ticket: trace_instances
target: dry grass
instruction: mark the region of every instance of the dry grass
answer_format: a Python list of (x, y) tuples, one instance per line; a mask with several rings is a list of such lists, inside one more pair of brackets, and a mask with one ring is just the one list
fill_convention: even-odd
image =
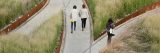
[(11, 22), (13, 21), (20, 16), (28, 12), (31, 8), (35, 7), (35, 4), (37, 4), (41, 1), (43, 0), (0, 0), (0, 29), (7, 25)]
[(106, 46), (106, 48), (103, 48), (102, 53), (160, 53), (160, 32), (159, 34), (160, 30), (160, 26), (159, 21), (160, 23), (160, 17), (159, 19), (160, 15), (158, 14), (154, 14), (156, 15), (153, 15), (145, 17), (144, 21), (141, 22), (143, 23), (138, 23), (138, 24), (129, 28), (126, 32), (122, 33), (120, 37), (115, 38), (110, 45)]
[[(132, 36), (133, 38), (135, 30), (138, 30), (133, 27), (131, 27), (130, 28), (128, 28), (128, 30), (122, 33), (120, 36), (113, 39), (111, 44), (106, 46), (106, 47), (102, 49), (101, 53), (131, 53), (136, 52), (131, 49), (133, 48), (128, 47), (127, 43), (129, 42), (126, 43), (125, 41), (127, 40), (130, 41), (127, 39), (131, 39)], [(133, 29), (129, 29), (131, 28), (132, 28)], [(133, 41), (133, 40), (132, 39), (132, 41)]]
[(151, 46), (151, 50), (149, 50), (153, 53), (160, 53), (160, 32), (159, 34), (160, 30), (160, 23), (159, 25), (160, 21), (160, 17), (159, 19), (160, 15), (158, 14), (154, 15), (151, 16), (146, 18), (142, 24), (143, 28), (144, 29), (146, 34), (147, 34), (149, 35), (145, 35), (145, 38), (150, 42)]
[(52, 17), (52, 18), (48, 20), (43, 24), (36, 30), (31, 34), (33, 35), (25, 35), (21, 34), (14, 32), (16, 33), (11, 33), (6, 35), (2, 35), (0, 38), (0, 53), (49, 53), (53, 50), (55, 49), (57, 40), (60, 34), (59, 33), (61, 29), (62, 24), (61, 20), (62, 22), (62, 15), (63, 14), (59, 13), (57, 15)]

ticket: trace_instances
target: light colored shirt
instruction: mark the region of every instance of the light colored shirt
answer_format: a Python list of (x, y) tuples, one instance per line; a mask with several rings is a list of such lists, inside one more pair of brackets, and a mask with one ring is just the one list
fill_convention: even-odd
[(73, 21), (77, 21), (77, 20), (79, 16), (79, 11), (77, 9), (73, 9), (71, 12), (71, 23)]
[(82, 8), (80, 11), (80, 17), (83, 18), (88, 18), (89, 16), (89, 14), (87, 13), (89, 13), (87, 9), (85, 8), (86, 9)]

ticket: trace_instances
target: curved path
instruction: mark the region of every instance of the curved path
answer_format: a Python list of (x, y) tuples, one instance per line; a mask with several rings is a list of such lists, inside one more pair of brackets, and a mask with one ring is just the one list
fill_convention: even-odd
[(71, 26), (70, 19), (70, 15), (72, 8), (73, 10), (73, 5), (76, 5), (78, 9), (78, 10), (82, 8), (81, 5), (82, 7), (83, 1), (84, 0), (64, 0), (65, 4), (64, 2), (65, 6), (64, 13), (65, 17), (64, 15), (65, 20), (64, 24), (65, 22), (65, 33), (63, 39), (64, 37), (64, 43), (63, 41), (62, 47), (60, 53), (83, 53), (83, 51), (85, 51), (90, 45), (91, 40), (90, 42), (91, 37), (90, 39), (91, 35), (90, 24), (90, 18), (87, 19), (86, 25), (86, 29), (83, 31), (82, 32), (81, 23), (81, 18), (78, 18), (77, 24), (76, 31), (73, 32), (73, 34), (71, 34), (71, 28), (70, 24)]
[[(87, 19), (87, 23), (85, 31), (81, 31), (81, 19), (79, 18), (77, 23), (77, 27), (76, 31), (72, 34), (70, 32), (70, 26), (69, 15), (73, 5), (77, 5), (78, 7), (78, 9), (80, 9), (82, 4), (83, 4), (83, 1), (81, 0), (50, 0), (47, 6), (41, 10), (42, 11), (38, 13), (31, 18), (23, 24), (13, 31), (14, 32), (16, 32), (28, 35), (29, 34), (33, 33), (31, 32), (33, 31), (38, 27), (44, 22), (53, 16), (57, 13), (62, 9), (64, 3), (64, 9), (65, 7), (64, 12), (65, 24), (64, 41), (60, 52), (63, 53), (100, 53), (98, 52), (102, 49), (101, 48), (105, 47), (105, 46), (107, 43), (107, 36), (105, 36), (106, 34), (101, 37), (97, 40), (92, 43), (91, 42), (91, 31), (90, 27), (91, 27), (90, 23), (90, 19), (91, 18)], [(141, 15), (136, 17), (137, 18), (133, 18), (126, 22), (116, 28), (115, 32), (116, 36), (113, 37), (113, 39), (117, 37), (118, 37), (118, 35), (125, 31), (127, 28), (135, 24), (144, 18), (145, 16), (159, 13), (160, 15), (160, 8), (158, 8), (153, 10), (152, 10), (145, 13)], [(91, 45), (91, 49), (90, 47)]]
[[(63, 39), (64, 39), (60, 53), (99, 53), (101, 49), (107, 45), (107, 37), (106, 35), (108, 34), (105, 34), (97, 40), (93, 42), (90, 40), (92, 40), (91, 37), (91, 31), (90, 24), (90, 20), (87, 20), (87, 27), (85, 31), (83, 31), (85, 32), (81, 31), (81, 20), (79, 19), (77, 23), (77, 28), (76, 33), (75, 31), (72, 35), (70, 32), (70, 23), (69, 19), (70, 19), (69, 17), (71, 9), (72, 9), (73, 5), (77, 5), (78, 7), (78, 9), (80, 9), (83, 2), (81, 1), (83, 0), (65, 0), (66, 3), (65, 4), (64, 14), (65, 22), (63, 23), (67, 24), (65, 26), (65, 31)], [(117, 27), (116, 26), (115, 33), (116, 36), (113, 37), (113, 39), (116, 38), (121, 37), (117, 35), (119, 35), (125, 31), (131, 26), (132, 26), (137, 23), (141, 22), (145, 16), (156, 14), (160, 13), (160, 8), (155, 9), (150, 11), (147, 11), (147, 12), (143, 14), (129, 20), (122, 24)]]
[(20, 26), (13, 31), (14, 32), (23, 34), (28, 35), (30, 34), (43, 23), (50, 18), (55, 15), (57, 14), (55, 13), (57, 13), (62, 9), (63, 5), (63, 1), (61, 0), (49, 0), (48, 2), (48, 6), (47, 4), (46, 7), (40, 10), (40, 12), (39, 12), (33, 16), (28, 20)]
[[(136, 17), (131, 19), (124, 23), (115, 28), (115, 37), (114, 35), (112, 39), (120, 37), (119, 34), (120, 36), (122, 32), (123, 34), (126, 30), (127, 32), (127, 29), (131, 26), (135, 25), (137, 23), (141, 22), (145, 17), (157, 14), (160, 14), (160, 8), (156, 8), (156, 9), (149, 11), (148, 11), (145, 13)], [(107, 43), (107, 34), (105, 34), (97, 40), (92, 43), (91, 51), (93, 51), (90, 53), (99, 53), (102, 49), (102, 48), (106, 47)], [(91, 48), (88, 48), (88, 49), (84, 51), (84, 53), (88, 53), (90, 50), (89, 49)]]

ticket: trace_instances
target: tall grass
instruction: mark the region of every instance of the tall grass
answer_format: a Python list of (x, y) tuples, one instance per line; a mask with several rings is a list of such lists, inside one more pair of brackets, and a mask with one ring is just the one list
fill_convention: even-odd
[(95, 0), (96, 3), (95, 8), (95, 17), (93, 17), (94, 23), (93, 22), (94, 29), (93, 27), (94, 33), (94, 39), (96, 39), (100, 36), (99, 35), (105, 28), (108, 18), (112, 16), (113, 15), (115, 15), (116, 11), (119, 11), (117, 10), (121, 7), (122, 3), (121, 5), (121, 0), (102, 0), (104, 1), (100, 0)]
[(143, 7), (151, 4), (155, 2), (160, 1), (160, 0), (87, 0), (89, 1), (88, 5), (89, 4), (90, 9), (94, 9), (90, 11), (92, 12), (91, 13), (93, 14), (93, 18), (94, 24), (93, 22), (94, 28), (94, 39), (97, 39), (98, 38), (100, 33), (105, 29), (105, 26), (107, 22), (108, 18), (114, 18), (112, 19), (116, 22), (124, 17), (129, 14)]
[(59, 13), (57, 15), (52, 17), (52, 18), (48, 20), (44, 23), (36, 30), (30, 35), (24, 35), (17, 32), (13, 33), (10, 33), (6, 35), (2, 35), (0, 38), (0, 53), (50, 53), (55, 52), (55, 49), (57, 45), (58, 40), (60, 36), (60, 33), (62, 25), (61, 18), (62, 20), (62, 15), (63, 14)]
[(95, 4), (96, 6), (95, 0), (90, 0), (88, 1), (89, 9), (91, 12), (91, 16), (94, 17), (95, 15)]
[(43, 0), (0, 0), (0, 29), (7, 25), (13, 21), (20, 16), (24, 14), (28, 11), (33, 7), (36, 6), (34, 5), (38, 3)]
[(141, 33), (143, 34), (141, 35), (144, 39), (145, 42), (146, 40), (149, 45), (150, 43), (150, 52), (153, 53), (160, 53), (160, 32), (159, 34), (160, 30), (160, 26), (159, 21), (160, 23), (160, 17), (159, 19), (160, 15), (158, 14), (154, 15), (151, 16), (146, 18), (142, 24), (142, 29), (145, 31)]

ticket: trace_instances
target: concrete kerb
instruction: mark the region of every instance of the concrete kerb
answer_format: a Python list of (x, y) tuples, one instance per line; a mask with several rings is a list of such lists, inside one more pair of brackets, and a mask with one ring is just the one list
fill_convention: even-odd
[(62, 29), (60, 39), (60, 45), (59, 45), (57, 49), (56, 47), (56, 53), (62, 53), (64, 48), (65, 38), (65, 33), (66, 35), (65, 29), (66, 31), (66, 24), (65, 19), (66, 15), (65, 17), (65, 12), (66, 11), (62, 10), (62, 16), (63, 14), (62, 19)]
[(62, 38), (61, 44), (60, 51), (59, 53), (63, 53), (65, 43), (66, 31), (66, 18), (65, 9), (63, 9), (63, 33), (61, 38)]

